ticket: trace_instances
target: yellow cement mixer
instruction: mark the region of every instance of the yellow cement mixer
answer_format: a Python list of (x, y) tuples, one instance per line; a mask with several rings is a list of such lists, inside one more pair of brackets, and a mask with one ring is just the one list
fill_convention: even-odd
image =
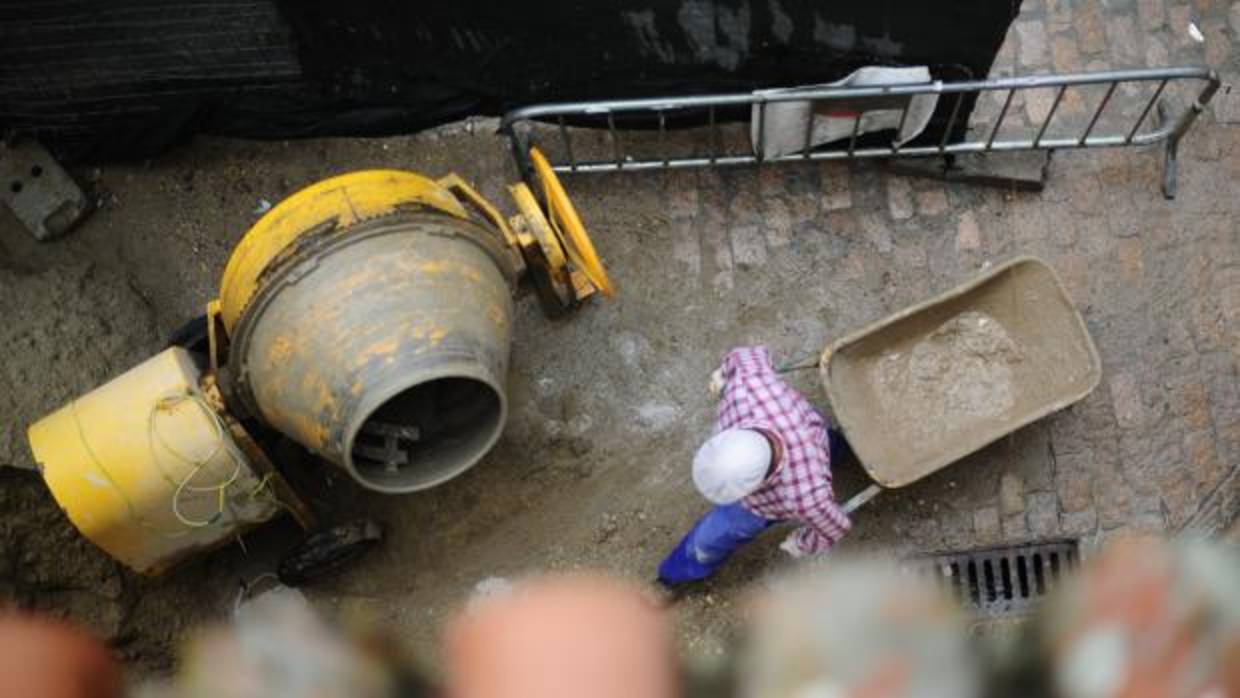
[(243, 425), (252, 420), (281, 433), (344, 470), (364, 487), (391, 494), (428, 488), (459, 475), (483, 457), (500, 437), (508, 410), (505, 392), (515, 291), (524, 279), (552, 312), (573, 309), (592, 294), (613, 294), (611, 283), (567, 195), (544, 158), (535, 151), (533, 188), (522, 182), (508, 187), (518, 212), (507, 219), (456, 174), (435, 180), (408, 171), (363, 170), (322, 181), (290, 196), (264, 215), (235, 247), (223, 274), (219, 298), (207, 304), (208, 351), (201, 359), (175, 346), (33, 424), (29, 430), (30, 445), (50, 490), (76, 527), (109, 554), (141, 573), (157, 574), (192, 552), (221, 544), (286, 509), (307, 527), (314, 519)]

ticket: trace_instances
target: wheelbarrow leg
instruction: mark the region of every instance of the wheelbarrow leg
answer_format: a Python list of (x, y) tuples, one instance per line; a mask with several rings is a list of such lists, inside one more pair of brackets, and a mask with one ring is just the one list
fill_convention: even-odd
[(856, 510), (876, 496), (883, 488), (877, 484), (872, 484), (848, 500), (842, 507), (845, 513), (851, 514)]

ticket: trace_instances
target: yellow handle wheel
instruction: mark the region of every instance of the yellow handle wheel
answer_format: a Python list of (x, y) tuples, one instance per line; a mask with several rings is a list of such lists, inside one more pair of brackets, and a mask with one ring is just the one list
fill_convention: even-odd
[(548, 217), (569, 258), (594, 286), (608, 297), (614, 296), (614, 288), (576, 210), (550, 164), (538, 148), (530, 148), (530, 156), (536, 173), (542, 186), (548, 209)]

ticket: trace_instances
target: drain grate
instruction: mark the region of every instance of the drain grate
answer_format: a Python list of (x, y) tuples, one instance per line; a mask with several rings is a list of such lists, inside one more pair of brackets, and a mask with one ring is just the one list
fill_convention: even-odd
[(974, 609), (982, 615), (992, 616), (1022, 613), (1036, 605), (1064, 576), (1077, 567), (1079, 560), (1078, 545), (1076, 540), (1061, 540), (1017, 546), (993, 548), (919, 556), (907, 560), (905, 564), (910, 571), (942, 586), (963, 604)]

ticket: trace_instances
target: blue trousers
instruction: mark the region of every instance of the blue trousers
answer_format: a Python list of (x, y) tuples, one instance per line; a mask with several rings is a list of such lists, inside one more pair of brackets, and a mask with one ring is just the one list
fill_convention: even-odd
[(733, 552), (752, 540), (775, 522), (750, 512), (738, 503), (717, 506), (702, 517), (663, 562), (659, 566), (658, 577), (661, 582), (668, 584), (677, 584), (700, 580), (712, 575), (728, 558)]

